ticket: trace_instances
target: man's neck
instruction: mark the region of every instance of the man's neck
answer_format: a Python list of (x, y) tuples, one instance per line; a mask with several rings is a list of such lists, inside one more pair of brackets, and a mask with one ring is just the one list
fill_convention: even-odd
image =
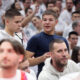
[(54, 35), (54, 31), (50, 32), (47, 32), (45, 31), (43, 32), (49, 35)]
[(15, 70), (13, 69), (0, 69), (0, 78), (11, 78), (15, 76), (16, 74), (16, 68)]
[(6, 26), (5, 29), (5, 30), (9, 35), (14, 36), (14, 32), (9, 30)]

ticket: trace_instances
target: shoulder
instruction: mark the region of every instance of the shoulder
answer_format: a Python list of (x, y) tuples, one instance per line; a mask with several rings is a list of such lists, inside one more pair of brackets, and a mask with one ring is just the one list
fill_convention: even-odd
[(29, 73), (25, 72), (26, 76), (28, 80), (36, 80), (36, 77), (32, 75)]
[(63, 76), (58, 80), (72, 80), (77, 78), (78, 76), (79, 74), (80, 76), (80, 72), (73, 72), (75, 73), (71, 73)]
[(68, 67), (71, 71), (72, 72), (76, 72), (80, 71), (80, 67), (73, 61), (72, 60), (68, 60), (67, 69)]

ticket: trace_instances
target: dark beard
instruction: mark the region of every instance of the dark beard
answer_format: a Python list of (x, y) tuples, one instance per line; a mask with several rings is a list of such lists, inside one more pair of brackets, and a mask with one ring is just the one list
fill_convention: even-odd
[(56, 62), (56, 65), (60, 68), (62, 68), (66, 66), (68, 64), (62, 64), (58, 62)]
[(68, 9), (69, 12), (73, 11), (71, 10), (73, 9)]

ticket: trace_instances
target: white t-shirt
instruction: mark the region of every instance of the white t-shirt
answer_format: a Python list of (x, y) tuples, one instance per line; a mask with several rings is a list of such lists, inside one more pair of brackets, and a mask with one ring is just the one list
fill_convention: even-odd
[[(0, 78), (0, 80), (21, 80), (21, 72), (22, 71), (18, 70), (17, 69), (16, 74), (14, 77), (10, 78)], [(25, 72), (25, 74), (27, 78), (27, 80), (36, 80), (36, 78), (35, 78), (31, 75), (30, 74)]]
[[(2, 39), (14, 39), (20, 42), (21, 43), (23, 42), (21, 40), (22, 39), (22, 36), (18, 34), (18, 36), (15, 33), (14, 36), (12, 36), (9, 34), (5, 30), (0, 30), (0, 40), (2, 40)], [(21, 39), (20, 38), (21, 38)]]

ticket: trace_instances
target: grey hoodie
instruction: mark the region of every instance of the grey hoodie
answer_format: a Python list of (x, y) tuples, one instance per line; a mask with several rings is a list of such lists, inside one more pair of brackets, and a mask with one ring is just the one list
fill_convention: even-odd
[(46, 59), (45, 64), (38, 78), (38, 80), (59, 80), (60, 77), (64, 75), (69, 73), (76, 72), (80, 71), (80, 69), (77, 65), (76, 63), (71, 60), (68, 60), (67, 67), (66, 65), (63, 72), (61, 72), (57, 71), (51, 64), (51, 58), (47, 58), (49, 59)]

